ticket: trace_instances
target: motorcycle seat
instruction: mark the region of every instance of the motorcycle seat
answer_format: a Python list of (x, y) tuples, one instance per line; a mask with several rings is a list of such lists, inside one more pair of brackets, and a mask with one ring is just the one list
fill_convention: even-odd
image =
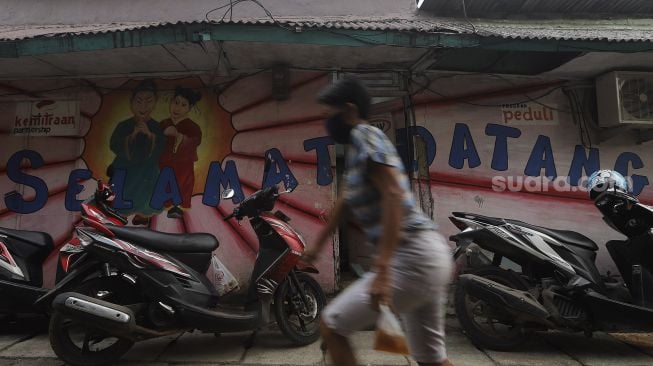
[(40, 248), (39, 251), (43, 250), (49, 252), (54, 248), (53, 239), (48, 233), (35, 231), (18, 230), (5, 228), (0, 228), (0, 234), (5, 236), (14, 238), (28, 243)]
[(105, 225), (119, 238), (150, 249), (176, 253), (206, 253), (211, 252), (219, 247), (219, 242), (213, 235), (206, 233), (172, 234), (155, 231), (143, 228), (128, 227), (109, 225)]
[(595, 251), (599, 249), (597, 244), (589, 238), (579, 233), (573, 231), (552, 229), (534, 225), (515, 220), (505, 220), (508, 222), (523, 226), (543, 233), (557, 240), (567, 244), (589, 250)]

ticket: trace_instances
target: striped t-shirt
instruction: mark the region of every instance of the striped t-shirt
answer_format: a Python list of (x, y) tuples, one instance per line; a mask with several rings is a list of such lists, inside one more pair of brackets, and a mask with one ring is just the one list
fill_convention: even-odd
[(400, 230), (404, 232), (437, 228), (434, 222), (423, 213), (417, 204), (412, 193), (409, 180), (404, 171), (404, 167), (395, 147), (383, 132), (378, 128), (365, 124), (358, 124), (351, 131), (349, 148), (347, 152), (346, 169), (344, 180), (344, 199), (351, 211), (354, 219), (361, 225), (371, 243), (376, 244), (383, 233), (381, 210), (381, 194), (372, 183), (369, 176), (369, 161), (393, 167), (400, 173), (400, 186), (404, 193), (403, 199), (404, 217)]

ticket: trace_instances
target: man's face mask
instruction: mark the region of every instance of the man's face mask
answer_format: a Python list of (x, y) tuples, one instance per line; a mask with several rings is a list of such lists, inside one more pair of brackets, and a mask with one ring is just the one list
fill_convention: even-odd
[(328, 118), (325, 122), (325, 126), (328, 133), (331, 138), (337, 143), (341, 144), (345, 144), (349, 143), (350, 133), (353, 127), (345, 122), (344, 116), (345, 115), (341, 112), (335, 114)]

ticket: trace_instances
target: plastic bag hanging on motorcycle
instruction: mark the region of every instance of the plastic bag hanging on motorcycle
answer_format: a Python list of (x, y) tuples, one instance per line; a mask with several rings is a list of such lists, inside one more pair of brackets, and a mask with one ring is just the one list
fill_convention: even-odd
[(380, 305), (380, 314), (377, 320), (376, 329), (374, 348), (375, 350), (405, 355), (410, 355), (406, 337), (397, 318), (387, 305)]
[(211, 266), (206, 276), (211, 279), (213, 284), (214, 285), (219, 296), (222, 296), (235, 290), (239, 290), (239, 285), (237, 279), (217, 257), (218, 256), (213, 255), (211, 261)]

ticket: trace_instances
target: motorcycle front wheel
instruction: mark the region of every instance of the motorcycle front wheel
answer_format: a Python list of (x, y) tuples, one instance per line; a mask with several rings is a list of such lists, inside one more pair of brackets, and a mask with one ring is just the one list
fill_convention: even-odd
[[(277, 290), (274, 297), (273, 311), (278, 325), (283, 334), (297, 346), (301, 346), (310, 344), (316, 341), (320, 336), (320, 329), (319, 324), (322, 311), (326, 304), (326, 297), (321, 287), (314, 278), (305, 273), (296, 273), (297, 283), (292, 277), (288, 277)], [(303, 291), (300, 291), (297, 286), (298, 284)], [(302, 300), (302, 292), (305, 296)]]
[[(134, 344), (131, 340), (116, 337), (101, 330), (95, 328), (91, 325), (71, 318), (55, 310), (50, 318), (49, 329), (50, 344), (56, 355), (68, 364), (75, 366), (109, 365), (115, 362), (131, 349)], [(116, 304), (125, 305), (137, 303), (140, 297), (131, 286), (117, 276), (94, 278), (86, 281), (73, 291), (89, 296), (99, 298)]]

